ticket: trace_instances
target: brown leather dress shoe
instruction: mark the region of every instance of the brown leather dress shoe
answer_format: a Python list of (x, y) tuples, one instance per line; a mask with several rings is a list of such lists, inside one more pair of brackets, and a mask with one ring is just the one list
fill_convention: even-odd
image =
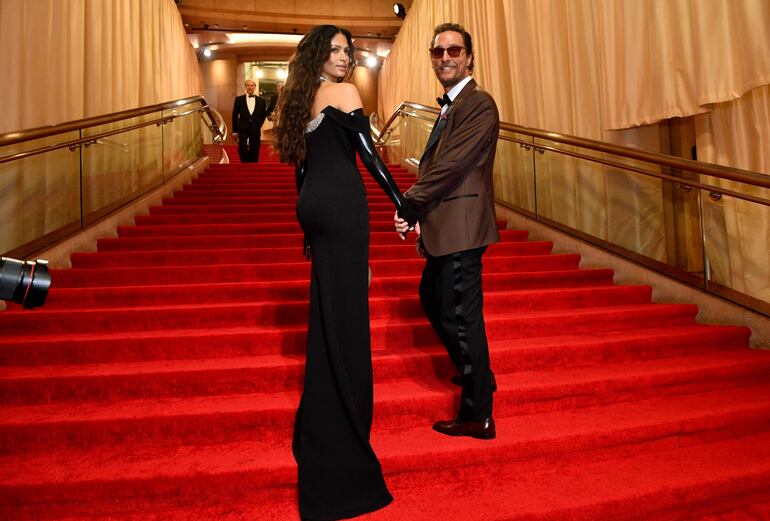
[[(451, 382), (455, 385), (460, 386), (462, 385), (462, 379), (461, 375), (456, 375), (451, 378)], [(495, 376), (493, 372), (491, 372), (491, 377), (492, 391), (495, 392), (497, 391), (497, 386)]]
[(465, 436), (487, 440), (496, 438), (496, 432), (493, 418), (490, 417), (480, 421), (461, 421), (457, 419), (442, 421), (438, 421), (433, 425), (433, 429), (438, 432), (450, 436)]

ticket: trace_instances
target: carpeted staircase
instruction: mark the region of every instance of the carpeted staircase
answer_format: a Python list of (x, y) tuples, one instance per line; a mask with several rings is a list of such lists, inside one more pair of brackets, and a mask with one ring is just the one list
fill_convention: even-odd
[[(294, 173), (264, 150), (260, 165), (214, 165), (164, 204), (119, 231), (119, 238), (99, 240), (97, 253), (74, 253), (71, 270), (53, 270), (53, 284), (46, 307), (30, 312), (11, 305), (0, 317), (0, 519), (153, 519), (296, 520), (296, 469), (290, 450), (291, 429), (302, 378), (309, 266), (301, 255), (302, 237), (295, 218)], [(396, 502), (365, 520), (721, 520), (770, 519), (770, 352), (749, 349), (747, 329), (695, 324), (695, 306), (651, 303), (650, 287), (614, 285), (611, 269), (579, 269), (579, 255), (551, 254), (551, 243), (528, 241), (526, 231), (506, 230), (485, 255), (485, 306), (492, 361), (499, 388), (494, 398), (498, 437), (493, 441), (446, 438), (430, 430), (434, 420), (452, 417), (458, 393), (446, 355), (422, 314), (416, 293), (422, 264), (411, 240), (402, 243), (392, 230), (392, 206), (365, 173), (370, 196), (372, 281), (370, 303), (375, 384), (375, 416), (372, 439)], [(414, 178), (395, 166), (392, 171), (402, 189)]]

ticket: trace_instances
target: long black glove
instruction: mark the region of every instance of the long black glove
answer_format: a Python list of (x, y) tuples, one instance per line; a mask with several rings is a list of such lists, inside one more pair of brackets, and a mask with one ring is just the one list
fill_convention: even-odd
[[(304, 181), (305, 175), (305, 163), (304, 161), (295, 167), (295, 181), (298, 195), (301, 190)], [(308, 261), (311, 257), (311, 250), (309, 242), (306, 233), (303, 239), (303, 254)]]
[[(405, 220), (409, 226), (409, 230), (413, 230), (417, 220), (417, 215), (416, 210), (410, 201), (405, 198), (400, 192), (387, 167), (382, 160), (376, 150), (369, 131), (363, 132), (353, 132), (353, 137), (354, 143), (365, 166), (369, 172), (395, 205), (399, 217)], [(358, 109), (351, 114), (363, 116), (363, 109)]]

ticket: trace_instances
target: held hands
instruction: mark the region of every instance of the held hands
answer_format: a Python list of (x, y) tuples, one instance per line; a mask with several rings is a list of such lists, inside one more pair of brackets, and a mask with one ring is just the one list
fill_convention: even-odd
[(406, 220), (403, 219), (398, 216), (398, 212), (394, 212), (394, 221), (395, 229), (400, 235), (401, 240), (405, 239), (408, 232), (414, 230), (418, 236), (421, 234), (419, 222), (416, 222), (413, 228), (410, 228)]

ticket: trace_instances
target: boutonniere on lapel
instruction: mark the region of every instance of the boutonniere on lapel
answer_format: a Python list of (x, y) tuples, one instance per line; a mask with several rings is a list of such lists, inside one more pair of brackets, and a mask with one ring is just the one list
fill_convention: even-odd
[(440, 117), (441, 120), (447, 120), (447, 113), (445, 112), (441, 114)]

